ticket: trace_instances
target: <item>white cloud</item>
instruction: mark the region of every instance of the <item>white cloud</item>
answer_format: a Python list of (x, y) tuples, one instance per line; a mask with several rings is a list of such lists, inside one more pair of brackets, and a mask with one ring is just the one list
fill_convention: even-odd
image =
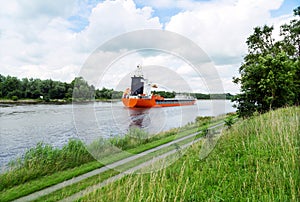
[(170, 22), (166, 26), (166, 30), (174, 31), (188, 37), (196, 42), (202, 48), (207, 52), (209, 56), (213, 58), (215, 63), (219, 63), (224, 64), (223, 60), (227, 58), (235, 62), (239, 58), (246, 52), (246, 46), (245, 42), (247, 38), (252, 31), (254, 27), (268, 23), (271, 19), (270, 10), (279, 8), (283, 0), (267, 1), (269, 0), (259, 1), (237, 0), (230, 3), (226, 1), (214, 1), (210, 3), (197, 4), (193, 10), (182, 12), (172, 17)]
[(152, 17), (153, 10), (149, 7), (145, 7), (141, 9), (136, 7), (132, 0), (126, 1), (120, 0), (115, 1), (107, 1), (100, 3), (93, 9), (91, 14), (89, 18), (89, 26), (84, 30), (80, 33), (78, 33), (78, 45), (80, 50), (85, 50), (89, 51), (93, 50), (104, 42), (118, 35), (131, 31), (141, 29), (148, 29), (152, 28), (161, 29), (162, 27), (157, 17)]
[[(72, 59), (61, 63), (57, 61), (64, 60), (68, 57), (65, 53), (69, 51), (72, 38), (72, 34), (68, 28), (70, 24), (65, 18), (68, 14), (68, 8), (72, 7), (72, 2), (68, 1), (62, 1), (60, 5), (55, 4), (51, 1), (32, 1), (28, 2), (22, 1), (15, 1), (7, 4), (3, 7), (1, 7), (0, 14), (1, 33), (0, 38), (0, 53), (2, 57), (0, 58), (1, 66), (6, 70), (1, 74), (9, 74), (20, 77), (27, 75), (34, 77), (41, 77), (47, 70), (50, 75), (53, 68), (61, 67), (62, 68), (66, 65), (73, 65)], [(35, 71), (34, 66), (38, 67), (45, 66), (39, 71)], [(29, 72), (23, 72), (25, 68)]]
[[(9, 1), (0, 7), (0, 54), (1, 74), (8, 74), (20, 77), (48, 78), (70, 81), (70, 74), (74, 77), (74, 73), (78, 73), (81, 66), (89, 54), (102, 43), (111, 38), (122, 33), (138, 29), (153, 28), (161, 28), (162, 26), (157, 17), (152, 17), (152, 9), (148, 7), (141, 8), (136, 8), (132, 0), (125, 1), (121, 0), (103, 2), (94, 7), (88, 19), (89, 22), (85, 29), (77, 33), (71, 30), (75, 26), (67, 19), (76, 14), (76, 12), (84, 10), (86, 16), (86, 10), (79, 7), (82, 3), (70, 0), (64, 0), (59, 2), (33, 0), (28, 2), (23, 0), (17, 1)], [(70, 71), (68, 76), (66, 70)]]
[[(176, 1), (171, 0), (135, 1), (145, 6), (137, 8), (133, 0), (127, 0), (105, 1), (97, 4), (90, 4), (86, 1), (63, 0), (58, 3), (50, 0), (41, 1), (37, 0), (26, 1), (22, 0), (15, 1), (8, 1), (0, 7), (0, 74), (22, 77), (49, 78), (65, 81), (70, 81), (79, 71), (84, 62), (97, 47), (106, 41), (118, 35), (134, 30), (154, 28), (163, 29), (160, 19), (154, 16), (154, 9), (166, 9), (175, 8), (182, 11), (171, 17), (170, 21), (165, 25), (165, 29), (181, 34), (193, 40), (206, 52), (216, 65), (218, 71), (226, 91), (237, 92), (237, 88), (231, 81), (232, 76), (237, 76), (238, 68), (247, 49), (245, 42), (247, 37), (252, 33), (253, 27), (267, 24), (275, 26), (275, 32), (279, 34), (279, 24), (289, 22), (291, 16), (281, 16), (277, 18), (271, 18), (270, 10), (279, 8), (283, 0), (263, 0), (259, 1), (253, 0), (223, 0), (201, 1), (184, 0)], [(184, 61), (176, 60), (174, 56), (158, 55), (153, 56), (136, 54), (136, 57), (128, 57), (132, 60), (122, 63), (134, 66), (141, 62), (145, 65), (159, 65), (167, 67), (174, 67), (173, 71), (184, 77), (193, 75), (193, 71)], [(191, 78), (191, 85), (198, 89), (204, 89), (196, 78)], [(86, 23), (81, 24), (69, 19), (73, 17), (85, 18)], [(208, 68), (203, 70), (203, 75), (210, 72)], [(165, 41), (160, 41), (164, 46), (168, 46)], [(76, 29), (76, 26), (83, 26)], [(190, 55), (195, 54), (191, 51)]]

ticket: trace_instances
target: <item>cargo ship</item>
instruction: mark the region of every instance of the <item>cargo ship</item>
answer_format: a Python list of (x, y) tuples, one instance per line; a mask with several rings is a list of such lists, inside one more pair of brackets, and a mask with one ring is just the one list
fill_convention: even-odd
[(144, 78), (142, 71), (142, 68), (139, 64), (134, 74), (135, 75), (131, 77), (131, 88), (127, 88), (123, 94), (122, 99), (123, 104), (127, 107), (132, 108), (140, 108), (163, 107), (172, 107), (177, 106), (194, 105), (196, 101), (196, 99), (190, 96), (176, 96), (175, 98), (171, 99), (166, 99), (162, 96), (151, 93), (151, 88), (157, 88), (157, 84), (151, 84), (151, 83), (147, 81), (149, 80)]

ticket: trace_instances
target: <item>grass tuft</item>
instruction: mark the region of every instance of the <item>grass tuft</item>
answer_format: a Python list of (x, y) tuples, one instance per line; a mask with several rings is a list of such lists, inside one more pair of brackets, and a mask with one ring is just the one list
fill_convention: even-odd
[(42, 143), (38, 143), (36, 147), (30, 149), (25, 153), (23, 157), (9, 163), (11, 169), (7, 172), (0, 175), (0, 191), (41, 177), (43, 176), (52, 174), (56, 172), (61, 171), (68, 169), (73, 168), (82, 164), (93, 161), (94, 159), (90, 153), (86, 150), (84, 145), (81, 141), (77, 140), (70, 140), (67, 145), (63, 146), (61, 149), (52, 147), (51, 145)]

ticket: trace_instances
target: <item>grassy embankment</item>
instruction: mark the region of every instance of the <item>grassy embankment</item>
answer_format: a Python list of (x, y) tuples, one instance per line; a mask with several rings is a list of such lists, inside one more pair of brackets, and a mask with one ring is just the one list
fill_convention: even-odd
[[(147, 154), (127, 163), (121, 165), (115, 168), (93, 176), (83, 180), (79, 182), (65, 187), (49, 194), (41, 197), (33, 201), (40, 202), (53, 202), (64, 199), (75, 194), (79, 192), (86, 192), (87, 189), (91, 189), (91, 187), (96, 186), (100, 183), (103, 183), (107, 179), (120, 173), (126, 171), (147, 161), (151, 160), (155, 157), (162, 155), (174, 149), (178, 151), (179, 147), (188, 143), (201, 136), (189, 138), (174, 144), (172, 144), (164, 148)], [(181, 153), (185, 151), (185, 149), (177, 152), (175, 158), (180, 157)], [(169, 164), (173, 161), (171, 160), (167, 162)], [(161, 167), (165, 164), (160, 164)]]
[[(93, 158), (80, 141), (73, 140), (61, 149), (54, 148), (48, 145), (40, 144), (36, 147), (27, 151), (23, 158), (11, 163), (11, 170), (5, 173), (0, 175), (0, 198), (5, 201), (14, 199), (55, 184), (103, 166), (102, 164), (94, 160)], [(109, 145), (113, 144), (120, 148), (127, 151), (127, 153), (114, 154), (113, 158), (110, 157), (106, 158), (106, 163), (110, 163), (144, 151), (157, 146), (206, 128), (208, 123), (210, 122), (210, 118), (198, 118), (197, 122), (186, 126), (180, 129), (176, 129), (153, 136), (145, 137), (146, 134), (140, 131), (132, 130), (130, 133), (123, 137), (119, 137), (108, 140), (101, 140), (102, 147), (98, 149), (105, 149), (105, 144)], [(106, 151), (106, 153), (102, 151), (102, 154), (107, 156), (111, 151)], [(89, 146), (94, 147), (98, 145), (95, 143)]]
[(297, 201), (300, 197), (299, 183), (300, 179), (299, 145), (300, 123), (300, 107), (292, 107), (277, 110), (239, 122), (225, 132), (218, 142), (217, 146), (208, 157), (202, 160), (198, 158), (202, 143), (200, 142), (192, 146), (184, 155), (185, 156), (169, 167), (160, 171), (141, 175), (133, 174), (95, 191), (83, 197), (78, 201)]

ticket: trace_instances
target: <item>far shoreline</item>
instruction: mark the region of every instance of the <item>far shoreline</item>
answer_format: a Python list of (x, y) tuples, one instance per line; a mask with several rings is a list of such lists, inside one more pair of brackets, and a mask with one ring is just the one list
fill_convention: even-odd
[(51, 104), (55, 104), (59, 105), (62, 104), (83, 103), (102, 102), (113, 102), (122, 101), (119, 99), (101, 99), (89, 100), (71, 101), (59, 99), (60, 100), (53, 100), (47, 101), (39, 99), (22, 99), (18, 100), (4, 99), (0, 99), (0, 106), (7, 105), (27, 105), (42, 104), (46, 104), (44, 105)]
[[(77, 104), (84, 103), (101, 102), (117, 102), (122, 100), (120, 99), (104, 99), (86, 100), (75, 101), (61, 100), (53, 100), (47, 101), (39, 99), (22, 99), (18, 100), (6, 99), (0, 99), (0, 107), (4, 105), (27, 105), (42, 104), (46, 104), (44, 105), (51, 104), (58, 104), (56, 105), (65, 104)], [(199, 100), (232, 100), (230, 99), (211, 98), (209, 99), (196, 99)]]

